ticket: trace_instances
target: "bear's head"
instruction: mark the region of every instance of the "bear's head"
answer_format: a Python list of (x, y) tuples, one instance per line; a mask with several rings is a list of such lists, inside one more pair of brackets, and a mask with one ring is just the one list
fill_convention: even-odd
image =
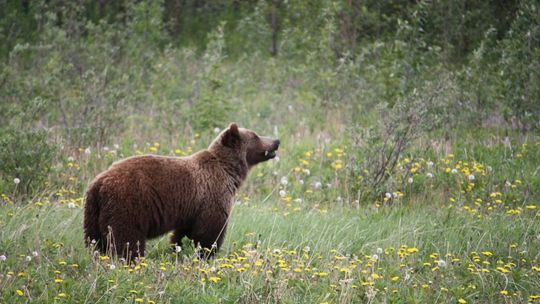
[(217, 138), (213, 142), (210, 146), (209, 149), (219, 153), (237, 157), (245, 162), (249, 168), (261, 162), (263, 162), (276, 157), (276, 152), (279, 148), (280, 142), (278, 139), (274, 139), (257, 135), (254, 131), (238, 127), (237, 123), (231, 123), (228, 128), (221, 132)]

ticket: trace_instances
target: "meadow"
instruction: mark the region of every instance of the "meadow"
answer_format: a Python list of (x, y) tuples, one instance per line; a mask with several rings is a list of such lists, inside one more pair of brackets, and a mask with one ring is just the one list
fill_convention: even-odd
[(131, 265), (84, 247), (82, 233), (83, 189), (97, 167), (102, 169), (123, 156), (147, 153), (181, 155), (205, 145), (204, 140), (196, 137), (188, 140), (191, 146), (165, 147), (156, 141), (136, 150), (112, 145), (99, 150), (81, 149), (65, 155), (58, 173), (61, 187), (47, 189), (48, 194), (29, 199), (22, 204), (11, 200), (16, 194), (2, 195), (0, 245), (1, 299), (5, 303), (44, 302), (95, 303), (236, 303), (300, 303), (511, 303), (536, 302), (540, 300), (540, 215), (538, 196), (531, 195), (538, 188), (539, 139), (527, 138), (519, 145), (516, 139), (506, 142), (501, 138), (492, 138), (489, 147), (477, 139), (469, 139), (465, 145), (451, 145), (443, 151), (429, 151), (422, 157), (400, 159), (401, 172), (408, 162), (414, 168), (407, 178), (405, 187), (388, 193), (373, 202), (356, 202), (345, 196), (350, 179), (341, 163), (347, 163), (350, 148), (342, 143), (298, 147), (286, 137), (278, 160), (254, 168), (237, 198), (224, 246), (215, 259), (201, 260), (187, 240), (183, 250), (177, 251), (168, 244), (168, 235), (151, 242), (145, 258)]
[[(540, 26), (540, 12), (535, 1), (276, 0), (262, 1), (197, 0), (121, 1), (24, 1), (0, 0), (0, 303), (489, 303), (540, 303)], [(148, 242), (145, 257), (131, 264), (85, 247), (82, 227), (85, 191), (92, 178), (118, 160), (134, 155), (151, 154), (183, 157), (204, 148), (231, 122), (281, 140), (278, 158), (254, 167), (236, 197), (224, 245), (214, 259), (200, 260), (197, 248), (185, 238), (183, 247), (171, 247), (168, 234)]]

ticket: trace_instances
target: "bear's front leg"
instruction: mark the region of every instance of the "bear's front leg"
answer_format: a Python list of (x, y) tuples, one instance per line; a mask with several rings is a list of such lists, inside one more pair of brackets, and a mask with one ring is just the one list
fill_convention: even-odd
[(227, 216), (219, 215), (209, 215), (206, 217), (202, 217), (198, 219), (187, 237), (194, 241), (195, 246), (200, 246), (202, 249), (199, 255), (202, 258), (208, 258), (214, 256), (216, 252), (220, 249), (224, 239), (227, 227)]
[(182, 246), (182, 240), (186, 235), (187, 237), (187, 231), (184, 229), (178, 228), (176, 229), (175, 229), (171, 238), (171, 244), (174, 246)]

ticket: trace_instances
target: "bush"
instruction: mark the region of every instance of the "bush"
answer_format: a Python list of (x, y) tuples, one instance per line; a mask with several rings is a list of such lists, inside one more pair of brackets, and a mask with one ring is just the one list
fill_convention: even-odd
[(41, 130), (37, 131), (25, 131), (14, 128), (5, 128), (0, 131), (0, 166), (0, 192), (8, 195), (17, 196), (23, 194), (32, 194), (44, 188), (43, 184), (46, 179), (56, 155), (56, 149), (47, 140), (48, 135), (46, 131)]

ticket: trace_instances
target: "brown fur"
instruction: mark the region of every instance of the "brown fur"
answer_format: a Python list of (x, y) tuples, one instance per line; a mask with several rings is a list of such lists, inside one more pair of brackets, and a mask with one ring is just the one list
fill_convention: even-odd
[(151, 155), (135, 156), (117, 162), (96, 177), (87, 189), (84, 219), (85, 240), (88, 247), (94, 242), (100, 251), (121, 255), (129, 259), (135, 257), (144, 255), (146, 239), (155, 237), (174, 230), (172, 242), (179, 245), (182, 238), (186, 236), (204, 248), (210, 249), (211, 254), (219, 249), (223, 241), (234, 196), (252, 166), (260, 162), (273, 158), (279, 145), (279, 141), (257, 136), (254, 132), (238, 128), (236, 124), (232, 124), (219, 135), (208, 148), (186, 157), (170, 157)]

